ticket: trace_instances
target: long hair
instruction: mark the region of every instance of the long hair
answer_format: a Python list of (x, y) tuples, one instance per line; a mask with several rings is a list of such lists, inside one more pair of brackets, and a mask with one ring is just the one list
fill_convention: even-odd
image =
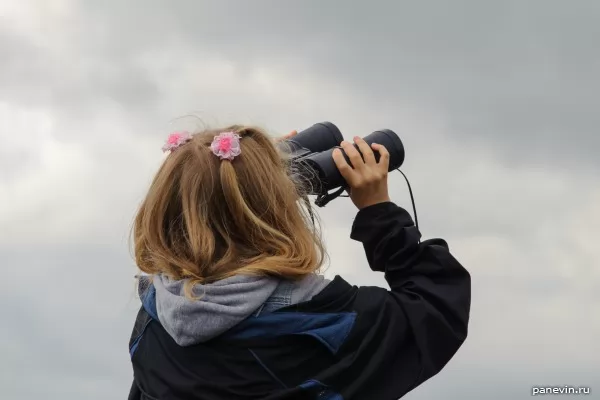
[[(156, 175), (135, 219), (133, 230), (134, 249), (137, 266), (147, 274), (164, 274), (173, 279), (186, 279), (186, 294), (190, 294), (194, 284), (215, 282), (238, 274), (273, 276), (289, 279), (299, 279), (320, 269), (323, 263), (325, 252), (319, 229), (301, 186), (290, 177), (288, 163), (277, 150), (271, 138), (263, 131), (255, 127), (232, 126), (218, 130), (207, 130), (193, 135), (191, 140), (168, 155)], [(210, 145), (214, 136), (223, 131), (234, 131), (240, 135), (241, 154), (232, 161), (220, 159), (211, 152)]]

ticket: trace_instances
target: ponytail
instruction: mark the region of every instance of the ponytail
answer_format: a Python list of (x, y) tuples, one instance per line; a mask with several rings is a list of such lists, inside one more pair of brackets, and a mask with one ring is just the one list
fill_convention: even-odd
[[(259, 129), (246, 127), (232, 126), (222, 130), (201, 132), (192, 136), (186, 143), (170, 153), (158, 172), (136, 218), (133, 231), (136, 262), (141, 270), (149, 274), (163, 274), (175, 279), (186, 279), (185, 294), (192, 297), (194, 284), (218, 281), (238, 274), (276, 276), (288, 279), (299, 279), (320, 269), (326, 256), (317, 225), (317, 217), (311, 214), (310, 203), (302, 201), (303, 193), (290, 178), (286, 164), (273, 144), (272, 139)], [(218, 154), (221, 149), (210, 148), (216, 136), (224, 132), (238, 135), (232, 153)]]
[(266, 236), (277, 243), (273, 243), (277, 247), (293, 245), (292, 239), (263, 221), (247, 204), (241, 191), (237, 176), (236, 170), (231, 161), (223, 160), (220, 167), (220, 176), (224, 199), (230, 214), (231, 219), (237, 227), (243, 230), (250, 225), (254, 225), (256, 227), (250, 231), (253, 233), (259, 233), (264, 240)]

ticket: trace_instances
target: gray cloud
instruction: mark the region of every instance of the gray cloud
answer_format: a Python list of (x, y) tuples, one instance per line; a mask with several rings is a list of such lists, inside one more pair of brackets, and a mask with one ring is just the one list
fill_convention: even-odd
[[(596, 104), (599, 90), (596, 71), (600, 56), (593, 39), (600, 34), (596, 21), (600, 15), (600, 8), (595, 2), (577, 2), (566, 7), (558, 1), (488, 3), (465, 1), (449, 3), (429, 2), (407, 5), (383, 3), (376, 6), (335, 2), (288, 5), (284, 8), (272, 1), (219, 3), (181, 1), (174, 5), (164, 2), (127, 2), (79, 2), (75, 14), (60, 21), (69, 25), (61, 39), (67, 41), (70, 53), (49, 55), (15, 37), (5, 38), (3, 46), (9, 49), (9, 71), (4, 73), (8, 89), (15, 86), (21, 97), (46, 99), (81, 113), (80, 106), (96, 107), (100, 101), (113, 101), (126, 106), (132, 112), (153, 112), (161, 92), (146, 75), (143, 65), (136, 65), (136, 57), (150, 50), (162, 49), (167, 58), (171, 47), (184, 44), (189, 51), (219, 55), (234, 64), (242, 76), (261, 64), (294, 65), (308, 73), (343, 84), (377, 108), (381, 107), (389, 115), (406, 103), (429, 110), (444, 121), (444, 129), (439, 134), (468, 140), (483, 146), (493, 141), (495, 154), (507, 162), (531, 164), (553, 164), (565, 168), (596, 163), (594, 150), (598, 145)], [(402, 127), (403, 122), (392, 117), (389, 121)], [(23, 79), (31, 83), (23, 94)]]
[[(224, 56), (244, 71), (259, 63), (295, 64), (321, 77), (343, 83), (376, 107), (381, 107), (389, 113), (406, 103), (431, 110), (444, 120), (445, 129), (440, 134), (469, 140), (484, 146), (493, 141), (495, 153), (507, 162), (531, 164), (556, 164), (562, 167), (596, 164), (594, 149), (600, 144), (596, 130), (599, 121), (596, 110), (599, 89), (596, 71), (600, 55), (594, 40), (600, 33), (597, 20), (600, 16), (600, 6), (593, 2), (577, 2), (566, 7), (563, 2), (551, 1), (526, 2), (512, 1), (497, 3), (466, 1), (447, 3), (424, 1), (410, 6), (396, 3), (354, 4), (335, 2), (288, 5), (284, 8), (272, 1), (245, 3), (183, 2), (174, 7), (158, 1), (156, 7), (143, 7), (141, 3), (131, 2), (117, 11), (108, 3), (96, 4), (88, 14), (108, 23), (114, 33), (112, 40), (133, 51), (142, 51), (156, 40), (158, 46), (184, 41), (189, 47)], [(130, 29), (133, 17), (139, 25), (157, 27), (147, 36)]]

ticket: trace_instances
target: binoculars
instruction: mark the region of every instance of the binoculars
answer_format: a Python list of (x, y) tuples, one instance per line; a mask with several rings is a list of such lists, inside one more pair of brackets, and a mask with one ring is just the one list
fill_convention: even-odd
[[(298, 179), (306, 183), (310, 190), (309, 194), (318, 196), (315, 203), (322, 207), (330, 201), (339, 196), (346, 188), (346, 183), (336, 166), (331, 154), (335, 148), (340, 148), (340, 144), (344, 139), (339, 129), (332, 122), (322, 122), (300, 132), (292, 138), (279, 143), (278, 148), (290, 157), (293, 174)], [(405, 156), (404, 147), (398, 135), (389, 129), (382, 129), (374, 132), (363, 138), (369, 145), (376, 143), (383, 145), (388, 151), (390, 155), (389, 166), (389, 171), (399, 168), (402, 164)], [(349, 157), (342, 151), (347, 162), (351, 165)], [(329, 195), (329, 191), (338, 188), (335, 193)], [(379, 154), (374, 152), (376, 160), (379, 161)]]

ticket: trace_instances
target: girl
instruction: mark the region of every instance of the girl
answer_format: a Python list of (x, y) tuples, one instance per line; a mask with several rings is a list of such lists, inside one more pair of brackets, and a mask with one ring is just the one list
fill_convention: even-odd
[[(389, 154), (383, 146), (353, 138), (361, 153), (346, 141), (341, 146), (353, 165), (349, 166), (338, 148), (332, 156), (350, 188), (350, 196), (358, 211), (349, 237), (363, 244), (370, 269), (384, 273), (390, 289), (352, 286), (338, 276), (330, 282), (318, 274), (325, 253), (319, 232), (313, 223), (303, 188), (289, 176), (289, 165), (263, 130), (235, 125), (227, 129), (171, 135), (162, 150), (170, 152), (157, 174), (135, 220), (133, 236), (137, 266), (148, 275), (139, 279), (139, 291), (142, 301), (129, 344), (135, 378), (128, 399), (273, 399), (398, 399), (440, 371), (455, 354), (467, 336), (470, 302), (470, 275), (449, 252), (446, 241), (437, 239), (420, 242), (420, 234), (406, 211), (389, 200), (387, 181)], [(373, 150), (381, 156), (377, 163)]]

